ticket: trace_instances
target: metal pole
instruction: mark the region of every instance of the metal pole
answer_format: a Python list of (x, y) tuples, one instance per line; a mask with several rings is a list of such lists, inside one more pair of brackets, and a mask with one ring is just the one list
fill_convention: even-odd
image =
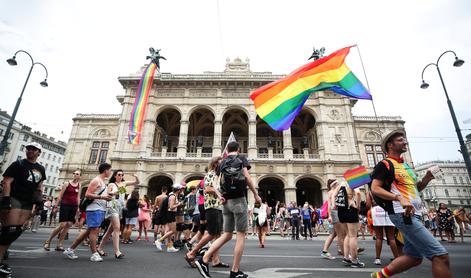
[(8, 144), (8, 139), (18, 110), (21, 103), (22, 97), (30, 77), (32, 71), (34, 66), (34, 62), (30, 69), (22, 90), (20, 95), (17, 101), (13, 112), (8, 125), (4, 136), (3, 139), (0, 144), (0, 156), (3, 157), (4, 152)]
[[(354, 45), (356, 46), (360, 60), (362, 67), (368, 90), (371, 94), (371, 91), (368, 80), (365, 68), (363, 62), (362, 58), (358, 44)], [(378, 118), (375, 106), (374, 101), (372, 98), (371, 101), (375, 117), (378, 128), (378, 132), (380, 136), (380, 137), (381, 142), (383, 138), (379, 120), (379, 118)]]
[(447, 102), (452, 118), (458, 138), (462, 155), (468, 172), (468, 175), (471, 181), (471, 163), (470, 158), (467, 147), (466, 146), (463, 139), (461, 132), (452, 104), (450, 100), (443, 80), (438, 64), (436, 66), (443, 88), (447, 99)]

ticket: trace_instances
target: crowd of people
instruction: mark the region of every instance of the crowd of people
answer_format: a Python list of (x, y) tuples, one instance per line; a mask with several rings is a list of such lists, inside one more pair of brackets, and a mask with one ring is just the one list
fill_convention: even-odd
[[(91, 252), (90, 262), (101, 262), (106, 255), (107, 244), (111, 235), (114, 259), (124, 259), (125, 255), (120, 249), (120, 244), (132, 244), (134, 240), (150, 241), (148, 233), (153, 233), (153, 243), (158, 251), (172, 253), (185, 249), (184, 261), (204, 277), (210, 277), (210, 268), (230, 268), (230, 278), (249, 277), (239, 269), (245, 241), (251, 226), (253, 235), (257, 234), (260, 248), (265, 248), (265, 239), (270, 232), (279, 231), (280, 236), (295, 240), (312, 238), (322, 231), (329, 231), (320, 254), (323, 258), (331, 260), (337, 259), (328, 251), (335, 239), (337, 254), (341, 256), (341, 263), (352, 268), (364, 268), (366, 263), (360, 261), (359, 254), (364, 250), (358, 246), (359, 233), (364, 239), (366, 230), (375, 238), (375, 265), (382, 265), (381, 255), (383, 240), (387, 241), (393, 255), (389, 264), (379, 271), (371, 274), (371, 278), (384, 278), (404, 271), (421, 263), (423, 257), (431, 260), (433, 277), (450, 277), (448, 252), (435, 238), (437, 230), (443, 241), (443, 232), (449, 242), (454, 242), (456, 227), (463, 241), (463, 234), (469, 227), (469, 216), (462, 208), (452, 211), (443, 204), (436, 210), (424, 211), (418, 194), (434, 177), (429, 171), (420, 182), (400, 155), (408, 149), (404, 132), (395, 132), (385, 137), (383, 145), (387, 158), (377, 164), (372, 174), (372, 180), (364, 200), (359, 190), (350, 188), (346, 182), (333, 179), (327, 181), (328, 192), (326, 201), (320, 209), (306, 202), (298, 205), (294, 201), (287, 204), (278, 202), (273, 208), (269, 206), (264, 196), (260, 197), (249, 174), (250, 164), (245, 157), (239, 155), (239, 146), (237, 142), (228, 143), (226, 156), (211, 158), (203, 180), (177, 183), (168, 188), (162, 185), (162, 192), (152, 201), (145, 195), (141, 196), (137, 187), (128, 195), (127, 187), (139, 185), (138, 175), (134, 175), (132, 180), (125, 180), (124, 171), (119, 169), (112, 171), (110, 163), (99, 164), (98, 174), (88, 185), (84, 198), (80, 199), (81, 186), (80, 171), (74, 171), (72, 179), (63, 185), (56, 199), (42, 200), (42, 182), (45, 178), (44, 167), (35, 161), (41, 152), (41, 144), (32, 143), (26, 147), (27, 158), (12, 164), (3, 175), (3, 195), (0, 205), (2, 212), (2, 226), (0, 236), (0, 274), (11, 274), (11, 269), (2, 259), (10, 244), (20, 236), (30, 217), (31, 211), (36, 211), (41, 224), (45, 224), (48, 210), (50, 219), (58, 213), (58, 226), (52, 230), (42, 247), (49, 252), (53, 241), (57, 238), (54, 250), (63, 252), (66, 257), (73, 260), (78, 259), (75, 250), (81, 244), (89, 244)], [(223, 262), (217, 252), (236, 235), (232, 264)], [(64, 246), (68, 231), (74, 223), (78, 223), (81, 231), (70, 246)], [(253, 205), (247, 203), (248, 189), (253, 193)], [(137, 238), (131, 238), (132, 230), (138, 230)], [(86, 223), (86, 229), (80, 228)]]

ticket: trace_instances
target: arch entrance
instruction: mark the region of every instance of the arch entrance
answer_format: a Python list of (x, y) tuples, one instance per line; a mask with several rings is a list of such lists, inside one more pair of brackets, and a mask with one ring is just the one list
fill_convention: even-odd
[(172, 179), (166, 176), (160, 175), (161, 176), (156, 176), (151, 178), (148, 184), (147, 197), (148, 195), (150, 202), (151, 200), (152, 204), (156, 196), (160, 195), (162, 190), (162, 186), (166, 186), (168, 190), (172, 188), (171, 187), (173, 183)]
[(258, 183), (258, 188), (259, 194), (261, 197), (266, 199), (269, 206), (274, 208), (277, 202), (284, 203), (285, 201), (284, 186), (283, 181), (277, 178), (272, 177), (268, 177), (263, 179)]
[(320, 182), (315, 179), (311, 178), (303, 178), (298, 180), (296, 184), (296, 194), (297, 204), (302, 206), (306, 201), (311, 205), (318, 207), (318, 208), (322, 206), (322, 195), (321, 186)]

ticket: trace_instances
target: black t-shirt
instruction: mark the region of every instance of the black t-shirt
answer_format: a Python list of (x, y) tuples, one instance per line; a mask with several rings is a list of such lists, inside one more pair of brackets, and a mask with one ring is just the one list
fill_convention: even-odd
[[(383, 182), (383, 188), (385, 187), (386, 183), (391, 182), (392, 177), (390, 177), (391, 173), (391, 172), (381, 160), (379, 163), (377, 163), (371, 175), (372, 180), (376, 179), (379, 180)], [(390, 214), (394, 213), (394, 209), (393, 206), (392, 201), (386, 200), (384, 200), (374, 195), (372, 195), (374, 200), (376, 204), (382, 207), (389, 214)]]
[(27, 201), (31, 202), (32, 198), (33, 192), (39, 188), (39, 184), (46, 179), (45, 168), (41, 164), (37, 163), (31, 163), (24, 159), (22, 160), (18, 160), (12, 163), (6, 170), (3, 174), (3, 177), (11, 177), (14, 179), (11, 185), (11, 191), (10, 196), (23, 201)]
[[(244, 197), (247, 195), (247, 183), (245, 180), (236, 185), (236, 186), (242, 190), (231, 191), (230, 193), (228, 192), (222, 192), (225, 199), (232, 199)], [(239, 155), (231, 155), (222, 160), (221, 162), (216, 170), (216, 174), (217, 176), (221, 176), (221, 165), (224, 165), (227, 159), (232, 158), (236, 156), (241, 160), (242, 164), (242, 170), (243, 172), (243, 168), (247, 168), (247, 170), (251, 170), (251, 166), (247, 159), (243, 156)]]
[(389, 171), (384, 163), (380, 162), (375, 166), (373, 171), (371, 175), (373, 180), (374, 179), (381, 180), (381, 181), (386, 182), (386, 180), (390, 174)]

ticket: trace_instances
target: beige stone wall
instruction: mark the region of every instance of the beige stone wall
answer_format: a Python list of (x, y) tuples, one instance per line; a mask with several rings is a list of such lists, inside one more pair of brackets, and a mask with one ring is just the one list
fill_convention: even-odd
[[(368, 118), (355, 120), (351, 111), (355, 101), (328, 91), (314, 93), (305, 104), (305, 111), (315, 119), (315, 123), (311, 130), (317, 135), (315, 139), (315, 148), (305, 149), (300, 154), (293, 153), (291, 129), (284, 131), (279, 139), (283, 146), (282, 152), (276, 153), (269, 146), (268, 153), (258, 153), (262, 144), (266, 144), (267, 138), (257, 137), (257, 123), (254, 105), (249, 98), (250, 91), (281, 77), (270, 73), (258, 73), (240, 70), (236, 72), (209, 73), (190, 75), (177, 75), (165, 74), (157, 76), (148, 103), (143, 129), (143, 136), (140, 145), (132, 145), (127, 142), (127, 133), (135, 92), (140, 78), (139, 74), (118, 78), (124, 88), (124, 94), (117, 97), (122, 106), (122, 112), (118, 115), (79, 115), (75, 118), (61, 177), (65, 181), (76, 168), (84, 169), (83, 179), (88, 180), (96, 175), (96, 165), (88, 164), (92, 141), (97, 140), (110, 140), (110, 149), (107, 160), (111, 162), (114, 169), (122, 168), (126, 173), (136, 173), (141, 181), (141, 192), (146, 193), (153, 178), (160, 176), (170, 178), (172, 182), (179, 182), (193, 176), (203, 175), (204, 169), (211, 156), (221, 155), (222, 149), (222, 130), (224, 116), (231, 109), (241, 110), (248, 118), (247, 156), (252, 166), (250, 172), (256, 186), (268, 178), (274, 179), (281, 184), (285, 202), (297, 200), (296, 184), (307, 177), (317, 189), (309, 193), (318, 195), (316, 200), (324, 200), (326, 193), (326, 181), (330, 178), (341, 178), (345, 171), (362, 164), (367, 166), (366, 155), (362, 152), (364, 144), (378, 142), (379, 137), (370, 137), (366, 133), (376, 130), (376, 122)], [(211, 147), (213, 153), (187, 152), (187, 144), (191, 114), (201, 110), (209, 111), (214, 118), (213, 127), (214, 135), (206, 145)], [(168, 108), (178, 111), (181, 120), (176, 153), (168, 152), (154, 146), (157, 127), (157, 117)], [(385, 131), (404, 126), (404, 122), (399, 118), (382, 118), (380, 122)], [(310, 189), (308, 184), (305, 191), (298, 190), (298, 194), (306, 194)]]
[(109, 115), (95, 114), (91, 115), (79, 114), (73, 120), (73, 125), (67, 146), (64, 159), (60, 173), (59, 179), (62, 184), (72, 178), (72, 174), (76, 169), (80, 169), (82, 172), (82, 184), (88, 184), (89, 181), (96, 176), (98, 172), (97, 168), (99, 164), (88, 164), (93, 143), (94, 141), (105, 142), (109, 142), (109, 151), (106, 162), (111, 162), (110, 157), (114, 151), (117, 139), (117, 131), (118, 115)]

